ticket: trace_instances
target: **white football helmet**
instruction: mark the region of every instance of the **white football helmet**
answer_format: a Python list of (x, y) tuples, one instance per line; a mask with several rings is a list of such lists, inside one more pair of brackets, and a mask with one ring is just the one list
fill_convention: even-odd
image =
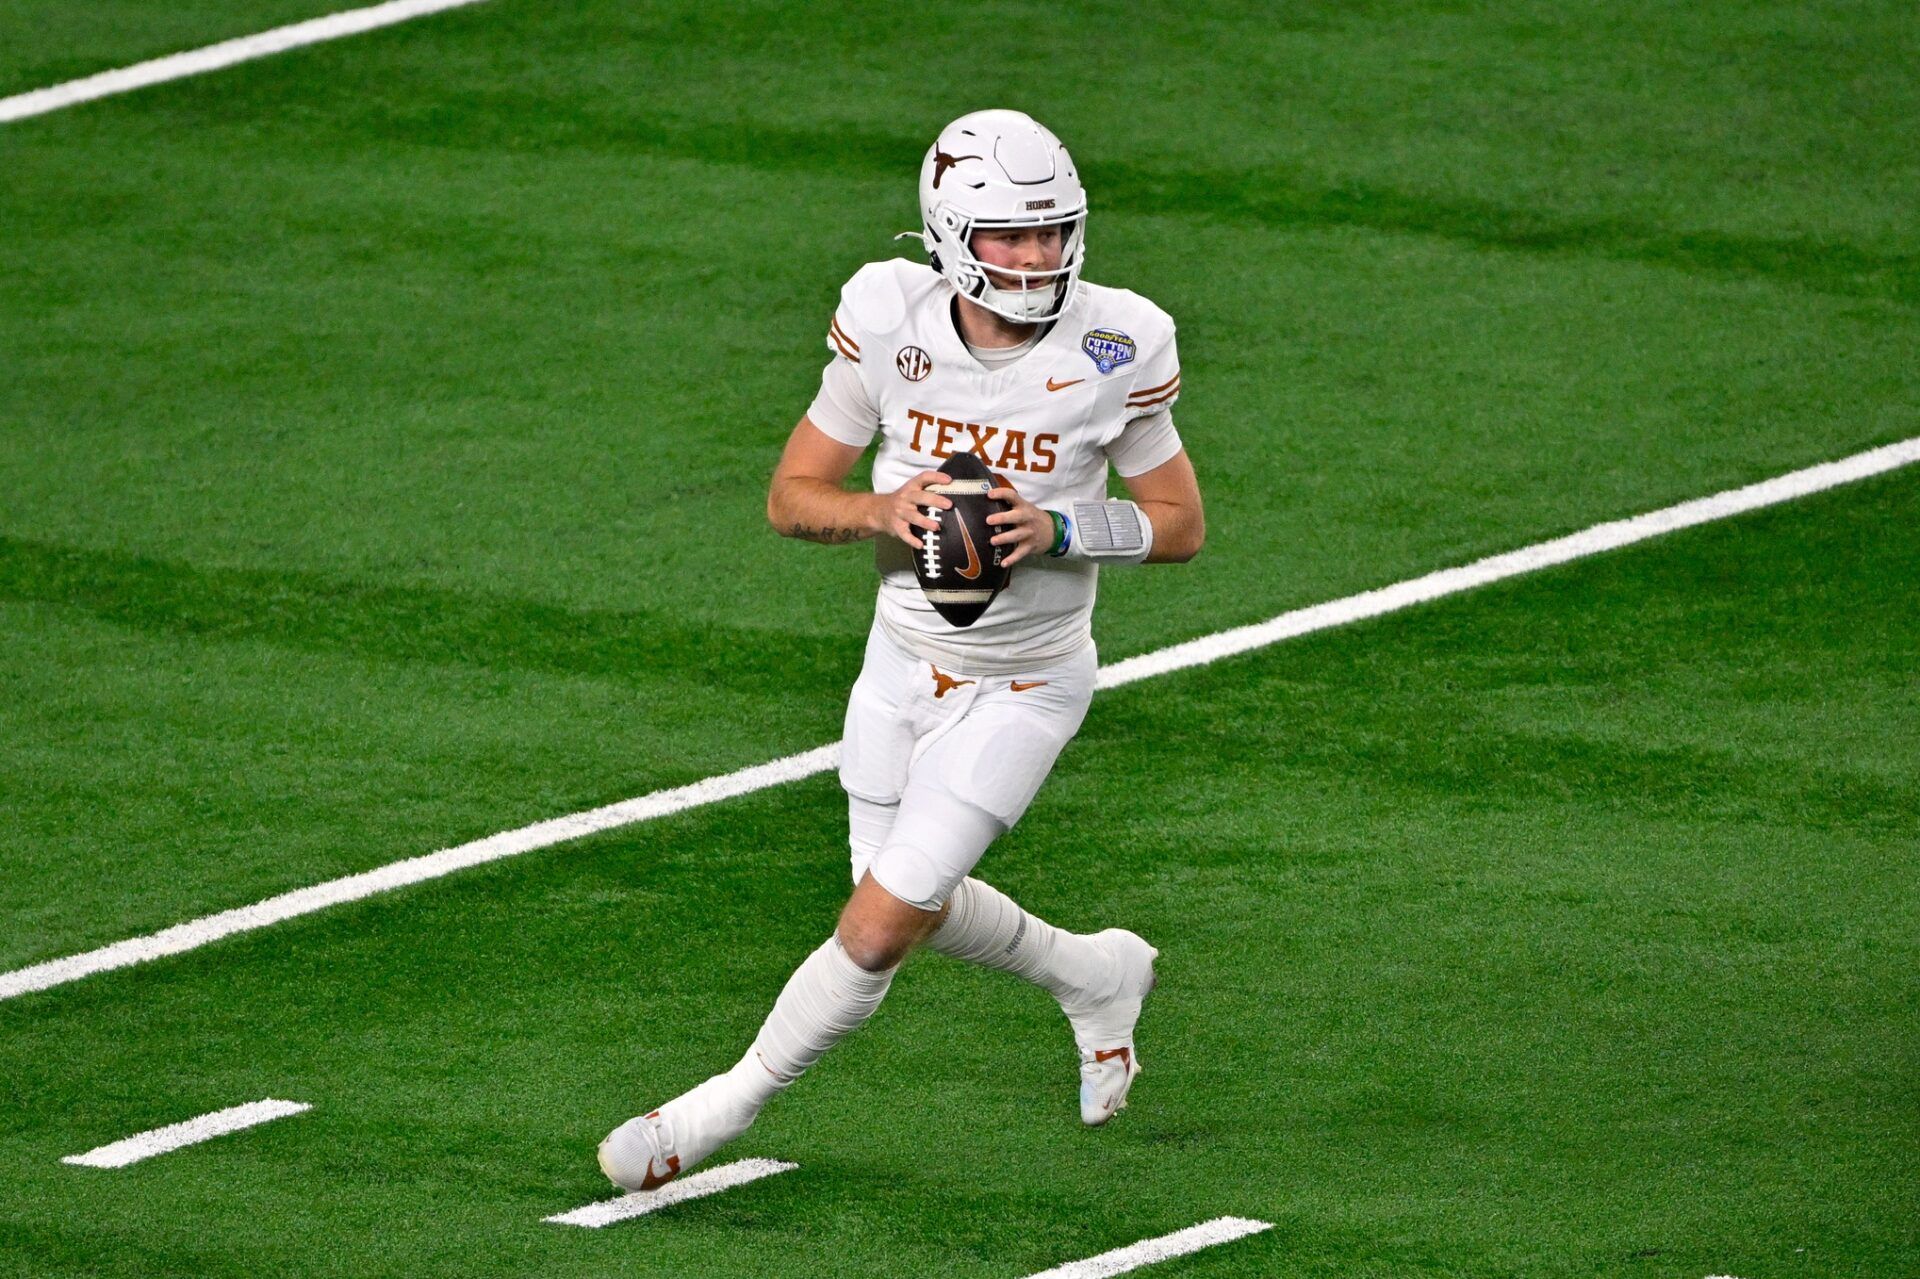
[[(1056, 319), (1066, 308), (1078, 283), (1084, 260), (1086, 196), (1067, 151), (1055, 135), (1023, 112), (987, 109), (962, 116), (944, 128), (923, 161), (919, 186), (924, 233), (907, 233), (923, 240), (935, 269), (964, 296), (1008, 320), (1029, 325)], [(1058, 269), (1029, 272), (992, 268), (997, 275), (1017, 278), (1019, 287), (998, 288), (971, 247), (973, 234), (982, 228), (1057, 226), (1062, 228), (1062, 257)]]

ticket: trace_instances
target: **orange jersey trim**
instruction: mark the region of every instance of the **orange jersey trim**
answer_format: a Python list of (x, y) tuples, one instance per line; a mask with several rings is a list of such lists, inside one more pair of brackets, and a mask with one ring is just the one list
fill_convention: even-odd
[(1130, 393), (1128, 398), (1135, 398), (1153, 395), (1174, 388), (1180, 379), (1180, 374), (1177, 370), (1175, 374), (1169, 381), (1154, 387), (1140, 389)]
[(829, 336), (840, 349), (842, 354), (854, 362), (858, 362), (859, 345), (839, 326), (836, 315), (830, 321)]
[(1177, 396), (1180, 390), (1178, 376), (1167, 386), (1171, 387), (1163, 394), (1144, 399), (1130, 398), (1127, 402), (1128, 407), (1133, 408), (1150, 407), (1167, 401)]

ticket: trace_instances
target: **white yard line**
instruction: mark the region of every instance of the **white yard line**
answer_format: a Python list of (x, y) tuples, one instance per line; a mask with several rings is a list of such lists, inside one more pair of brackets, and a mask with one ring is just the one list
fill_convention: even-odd
[(21, 120), (85, 102), (215, 70), (296, 48), (363, 33), (441, 11), (477, 3), (481, 0), (391, 0), (387, 3), (341, 12), (194, 49), (0, 99), (0, 124)]
[(672, 789), (557, 818), (353, 875), (285, 893), (246, 907), (225, 911), (87, 952), (0, 974), (0, 1000), (72, 981), (81, 977), (195, 949), (220, 939), (490, 862), (808, 777), (836, 766), (838, 746), (834, 744)]
[(654, 1212), (674, 1204), (711, 1195), (767, 1177), (795, 1169), (797, 1164), (765, 1159), (748, 1159), (716, 1167), (675, 1180), (658, 1190), (636, 1192), (545, 1218), (549, 1223), (598, 1228)]
[(1285, 613), (1266, 621), (1225, 631), (1102, 667), (1097, 685), (1104, 690), (1188, 667), (1206, 664), (1301, 635), (1392, 612), (1508, 578), (1630, 545), (1659, 535), (1792, 500), (1920, 462), (1920, 436), (1834, 461), (1622, 520), (1606, 522), (1572, 534), (1349, 597)]
[(206, 1114), (199, 1117), (132, 1136), (81, 1154), (63, 1157), (62, 1163), (99, 1168), (117, 1168), (233, 1132), (310, 1110), (310, 1104), (270, 1099), (266, 1099)]
[[(809, 777), (837, 766), (839, 744), (835, 743), (702, 781), (539, 823), (284, 894), (86, 952), (0, 973), (0, 1001), (95, 974), (199, 948), (220, 939), (483, 864)], [(1301, 635), (1392, 612), (1506, 578), (1643, 541), (1668, 532), (1784, 502), (1920, 462), (1920, 436), (1751, 485), (1680, 504), (1346, 598), (1288, 612), (1271, 619), (1138, 656), (1101, 668), (1098, 686), (1108, 688), (1225, 658)]]
[(1272, 1223), (1233, 1217), (1221, 1217), (1163, 1236), (1150, 1239), (1031, 1275), (1027, 1279), (1103, 1279), (1271, 1229)]

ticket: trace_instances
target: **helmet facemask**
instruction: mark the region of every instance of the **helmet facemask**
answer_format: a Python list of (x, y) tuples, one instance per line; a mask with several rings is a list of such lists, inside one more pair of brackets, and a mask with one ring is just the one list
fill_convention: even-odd
[[(1065, 311), (1079, 276), (1084, 257), (1084, 211), (1074, 211), (1069, 216), (1041, 221), (1021, 222), (954, 219), (958, 224), (948, 235), (936, 231), (931, 237), (935, 268), (945, 274), (963, 296), (985, 309), (1015, 323), (1034, 324), (1052, 321)], [(978, 232), (1015, 228), (1051, 227), (1061, 228), (1060, 265), (1052, 269), (1028, 271), (987, 264), (973, 250), (973, 237)], [(1010, 283), (996, 284), (995, 277)]]
[[(961, 117), (946, 127), (923, 161), (919, 188), (924, 233), (918, 235), (931, 255), (934, 267), (961, 296), (1009, 322), (1027, 325), (1057, 320), (1071, 302), (1084, 261), (1086, 196), (1064, 147), (1050, 131), (1020, 112), (993, 109)], [(981, 231), (1061, 227), (1059, 266), (1034, 272), (988, 265), (974, 252), (973, 236)], [(1008, 287), (994, 283), (997, 275)]]

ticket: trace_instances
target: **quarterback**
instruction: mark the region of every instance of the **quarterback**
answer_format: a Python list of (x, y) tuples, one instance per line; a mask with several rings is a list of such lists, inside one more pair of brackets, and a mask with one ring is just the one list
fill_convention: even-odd
[[(1100, 567), (1190, 560), (1205, 537), (1196, 476), (1171, 419), (1181, 379), (1171, 318), (1139, 294), (1082, 281), (1088, 201), (1066, 150), (1053, 134), (1023, 113), (993, 109), (963, 116), (943, 130), (923, 161), (918, 188), (928, 266), (897, 259), (866, 265), (845, 286), (826, 333), (830, 359), (817, 397), (793, 430), (771, 481), (767, 515), (781, 535), (832, 544), (873, 539), (880, 580), (875, 618), (846, 716), (839, 778), (848, 798), (853, 889), (833, 934), (794, 970), (746, 1054), (730, 1069), (612, 1131), (598, 1150), (602, 1171), (626, 1190), (655, 1189), (748, 1129), (762, 1107), (873, 1013), (914, 946), (1019, 976), (1044, 988), (1060, 1003), (1080, 1051), (1079, 1098), (1083, 1123), (1100, 1126), (1124, 1105), (1140, 1064), (1133, 1037), (1159, 952), (1126, 929), (1074, 935), (1037, 918), (971, 873), (992, 841), (1017, 822), (1088, 709), (1098, 670), (1090, 623)], [(971, 626), (949, 624), (920, 590), (912, 557), (951, 499), (929, 488), (948, 483), (942, 459), (973, 452), (997, 481), (993, 544), (1013, 571), (1005, 588)], [(871, 493), (848, 490), (845, 479), (877, 438)], [(1109, 466), (1120, 476), (1131, 499), (1107, 498)]]

